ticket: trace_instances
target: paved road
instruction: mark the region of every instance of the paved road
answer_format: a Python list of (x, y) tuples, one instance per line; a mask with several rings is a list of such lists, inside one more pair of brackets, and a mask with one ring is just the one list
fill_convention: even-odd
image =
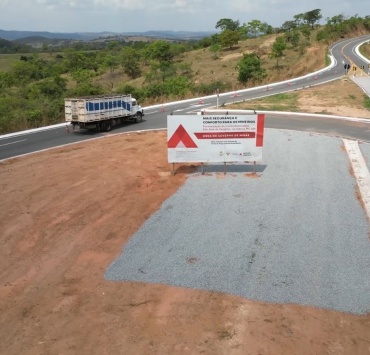
[[(223, 180), (212, 174), (201, 179), (190, 177), (182, 188), (168, 200), (162, 206), (128, 242), (121, 256), (111, 265), (106, 274), (107, 279), (153, 282), (232, 293), (245, 297), (270, 302), (305, 304), (363, 315), (370, 310), (369, 294), (370, 290), (370, 245), (368, 241), (368, 220), (356, 196), (355, 183), (341, 139), (307, 134), (303, 132), (292, 132), (285, 129), (324, 133), (328, 135), (347, 137), (370, 141), (370, 122), (356, 122), (308, 115), (269, 113), (266, 117), (266, 128), (280, 128), (284, 131), (266, 129), (266, 144), (264, 148), (264, 164), (258, 167), (263, 174), (261, 178), (250, 179), (243, 174), (228, 174)], [(68, 133), (63, 125), (40, 132), (24, 133), (0, 138), (0, 159), (125, 131), (141, 129), (165, 128), (167, 115), (192, 113), (215, 105), (216, 97), (208, 97), (199, 102), (195, 100), (171, 104), (147, 109), (145, 122), (118, 127), (110, 133), (88, 132)], [(332, 48), (338, 63), (329, 70), (294, 81), (287, 82), (238, 93), (236, 98), (233, 93), (221, 95), (222, 102), (245, 100), (333, 80), (343, 75), (341, 60), (349, 60), (354, 53), (348, 50), (364, 39), (344, 41)], [(360, 146), (367, 162), (370, 156), (369, 146), (364, 144)]]
[[(350, 63), (352, 67), (351, 74), (355, 74), (357, 78), (358, 77), (365, 76), (368, 74), (369, 70), (368, 62), (366, 62), (359, 56), (357, 54), (355, 50), (357, 45), (364, 41), (369, 36), (364, 36), (357, 39), (345, 40), (342, 44), (334, 48), (333, 53), (336, 58), (338, 58), (339, 65), (344, 64), (344, 62)], [(362, 72), (360, 69), (361, 66), (364, 66), (364, 70)], [(353, 71), (353, 66), (357, 67), (356, 68), (356, 72)], [(342, 56), (342, 63), (340, 63), (340, 56)]]
[[(231, 93), (220, 94), (219, 104), (236, 102), (299, 89), (338, 79), (344, 74), (343, 62), (350, 60), (358, 64), (362, 61), (354, 52), (354, 48), (366, 39), (370, 39), (370, 35), (358, 38), (345, 40), (334, 45), (331, 49), (333, 55), (336, 59), (332, 67), (320, 73), (308, 75), (299, 79), (294, 79), (279, 83)], [(30, 133), (25, 132), (10, 136), (0, 137), (0, 160), (67, 144), (74, 143), (106, 135), (95, 131), (67, 133), (65, 127), (60, 127)], [(364, 140), (368, 140), (368, 125), (364, 123), (349, 123), (338, 120), (322, 119), (315, 118), (309, 115), (297, 117), (293, 116), (278, 117), (274, 114), (267, 114), (266, 127), (276, 128), (295, 129), (310, 131), (314, 131)], [(146, 114), (145, 121), (137, 125), (129, 124), (114, 129), (110, 134), (140, 129), (166, 128), (167, 114), (180, 114), (195, 113), (202, 109), (216, 106), (217, 102), (216, 96), (210, 96), (199, 99), (188, 100), (155, 107), (149, 107), (145, 109)]]
[[(122, 127), (119, 127), (108, 134), (93, 131), (73, 132), (67, 133), (64, 126), (40, 132), (15, 136), (5, 139), (0, 139), (0, 160), (5, 159), (62, 145), (84, 141), (87, 139), (96, 138), (116, 133), (157, 128), (165, 128), (167, 119), (167, 111), (160, 114), (154, 114), (145, 121), (139, 124), (128, 124)], [(265, 124), (267, 128), (272, 128), (287, 129), (301, 131), (322, 133), (327, 135), (351, 138), (370, 142), (370, 122), (353, 122), (337, 119), (323, 118), (318, 116), (306, 115), (282, 115), (278, 113), (266, 114)], [(188, 110), (182, 110), (183, 113), (189, 113), (194, 111), (194, 107), (189, 106)]]

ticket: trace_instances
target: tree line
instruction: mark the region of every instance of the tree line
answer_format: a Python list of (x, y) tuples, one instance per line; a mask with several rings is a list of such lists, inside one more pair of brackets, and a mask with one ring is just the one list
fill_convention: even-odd
[[(199, 41), (173, 42), (158, 40), (148, 43), (134, 43), (128, 46), (113, 40), (107, 43), (105, 47), (99, 50), (87, 50), (83, 47), (71, 47), (57, 53), (50, 52), (46, 55), (35, 53), (23, 53), (8, 71), (0, 72), (0, 134), (8, 132), (51, 124), (62, 121), (64, 116), (64, 98), (69, 97), (113, 93), (130, 93), (144, 103), (149, 100), (179, 98), (212, 94), (217, 90), (224, 91), (230, 89), (231, 84), (226, 82), (196, 83), (191, 65), (181, 60), (183, 53), (197, 49), (209, 50), (214, 60), (218, 60), (220, 53), (237, 46), (239, 41), (249, 38), (254, 38), (271, 34), (278, 34), (270, 49), (269, 57), (276, 60), (276, 69), (281, 67), (280, 61), (286, 49), (290, 48), (303, 54), (312, 41), (321, 41), (328, 44), (346, 35), (359, 28), (370, 30), (370, 17), (361, 18), (357, 16), (346, 18), (341, 14), (327, 19), (325, 26), (317, 26), (322, 17), (321, 10), (316, 9), (306, 13), (295, 15), (292, 20), (287, 21), (279, 28), (274, 28), (266, 23), (258, 20), (252, 20), (247, 23), (240, 24), (239, 20), (221, 18), (214, 27), (221, 31)], [(259, 53), (246, 53), (236, 65), (238, 82), (244, 85), (253, 85), (266, 78), (266, 69)], [(130, 80), (143, 79), (140, 85), (128, 85), (122, 81), (119, 85), (112, 79), (119, 68)], [(100, 85), (96, 79), (104, 75), (108, 78), (108, 82)]]

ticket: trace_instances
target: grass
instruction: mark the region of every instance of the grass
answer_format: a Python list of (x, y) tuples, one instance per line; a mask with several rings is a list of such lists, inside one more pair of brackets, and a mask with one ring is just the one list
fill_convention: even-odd
[[(192, 73), (192, 80), (195, 85), (204, 84), (210, 84), (218, 81), (230, 84), (231, 91), (268, 83), (294, 78), (325, 67), (325, 59), (322, 54), (325, 48), (325, 44), (320, 44), (314, 41), (315, 32), (312, 33), (312, 44), (303, 55), (296, 50), (289, 48), (284, 51), (284, 57), (280, 62), (281, 66), (281, 70), (276, 70), (276, 61), (269, 57), (272, 45), (277, 35), (269, 35), (261, 37), (239, 41), (239, 43), (231, 49), (226, 49), (220, 52), (218, 59), (214, 59), (214, 55), (208, 48), (204, 48), (184, 53), (176, 59), (175, 63), (187, 63), (191, 67)], [(253, 84), (244, 85), (239, 83), (237, 79), (237, 65), (243, 54), (255, 52), (261, 57), (262, 65), (266, 70), (267, 77), (261, 82)], [(136, 86), (141, 86), (145, 83), (143, 77), (131, 81), (120, 69), (115, 70), (118, 75), (114, 78), (109, 78), (109, 72), (95, 79), (97, 82), (103, 85), (106, 83), (113, 83), (115, 88), (118, 87), (124, 83)], [(148, 68), (144, 67), (143, 69), (144, 73)]]
[[(0, 54), (0, 73), (1, 71), (5, 72), (10, 70), (13, 63), (14, 63), (20, 60), (21, 55), (27, 56), (31, 56), (34, 54), (30, 53), (21, 54), (23, 53), (18, 53), (16, 54)], [(49, 59), (55, 58), (55, 56), (59, 53), (41, 53), (37, 54), (40, 58), (48, 60)]]
[(222, 330), (218, 332), (219, 337), (218, 335), (219, 340), (228, 340), (233, 338), (235, 334), (235, 332), (234, 331)]
[(294, 112), (298, 110), (298, 103), (297, 101), (298, 97), (297, 93), (283, 93), (263, 98), (236, 104), (234, 108), (247, 109), (263, 110), (274, 111), (290, 111)]
[[(213, 59), (213, 53), (207, 48), (184, 53), (177, 59), (176, 63), (188, 63), (192, 70), (192, 79), (195, 85), (204, 84), (210, 84), (217, 81), (230, 84), (230, 91), (261, 85), (297, 77), (322, 68), (327, 64), (327, 57), (325, 53), (326, 45), (317, 43), (313, 40), (316, 34), (312, 32), (311, 46), (306, 48), (303, 56), (299, 51), (289, 48), (284, 51), (284, 57), (280, 62), (282, 66), (281, 70), (276, 70), (276, 61), (270, 58), (269, 53), (277, 35), (272, 35), (240, 41), (234, 48), (221, 51), (218, 59)], [(266, 70), (267, 76), (262, 82), (248, 85), (241, 85), (237, 79), (237, 64), (244, 54), (255, 51), (260, 56), (263, 66)], [(299, 111), (298, 94), (293, 93), (272, 96), (265, 99), (249, 101), (242, 104), (247, 109), (295, 111)], [(117, 68), (113, 75), (108, 72), (93, 80), (102, 85), (108, 92), (115, 89), (124, 84), (128, 84), (139, 87), (144, 85), (144, 76), (131, 81), (124, 73), (122, 68)], [(358, 94), (354, 95), (352, 91), (346, 91), (346, 96), (339, 95), (338, 105), (346, 104), (350, 107), (359, 107), (359, 101), (362, 107), (369, 105), (368, 101), (364, 101), (363, 97), (358, 98)], [(19, 60), (21, 54), (2, 54), (0, 58), (0, 71), (7, 71), (15, 61)], [(326, 92), (318, 92), (314, 89), (310, 96), (316, 96), (318, 100), (325, 101)], [(361, 48), (363, 53), (370, 57), (370, 45), (365, 44)], [(48, 53), (38, 55), (45, 59), (53, 57)], [(331, 110), (320, 107), (316, 112)], [(152, 104), (157, 102), (140, 102), (144, 105)]]
[(369, 97), (366, 95), (364, 95), (364, 107), (368, 110), (370, 111), (370, 97)]
[(369, 118), (368, 109), (370, 112), (370, 98), (355, 84), (349, 80), (339, 80), (334, 82), (318, 86), (314, 88), (309, 88), (289, 93), (280, 94), (258, 99), (241, 102), (231, 105), (227, 105), (228, 108), (233, 109), (249, 110), (253, 109), (259, 111), (276, 111), (299, 112), (307, 112), (321, 114), (326, 114), (346, 116), (351, 116)]
[(19, 54), (0, 54), (0, 71), (9, 71), (13, 63), (19, 60), (21, 55)]
[(368, 58), (369, 60), (370, 58), (370, 44), (366, 43), (364, 43), (360, 48), (360, 50), (361, 54)]
[[(239, 83), (237, 79), (237, 65), (243, 54), (248, 53), (255, 52), (261, 57), (262, 65), (266, 70), (267, 75), (264, 80), (256, 85), (270, 83), (292, 78), (320, 69), (325, 65), (325, 60), (322, 55), (325, 45), (314, 42), (315, 32), (312, 35), (312, 46), (306, 49), (306, 54), (302, 55), (299, 51), (289, 48), (284, 51), (284, 58), (280, 61), (282, 69), (276, 71), (276, 61), (270, 58), (271, 48), (277, 35), (271, 35), (250, 39), (240, 41), (234, 48), (222, 50), (219, 54), (219, 59), (214, 59), (213, 54), (208, 48), (204, 48), (181, 54), (176, 61), (178, 63), (188, 63), (192, 70), (192, 79), (195, 85), (204, 84), (210, 84), (213, 82), (219, 81), (230, 84), (231, 90), (236, 90), (254, 86), (254, 84), (244, 85)], [(140, 87), (144, 82), (144, 77), (139, 78), (131, 81), (123, 72), (121, 68), (116, 68), (114, 77), (108, 72), (96, 78), (95, 81), (103, 86), (116, 88), (124, 84), (128, 84)], [(9, 70), (13, 62), (19, 60), (21, 54), (12, 54), (8, 55), (0, 55), (0, 71), (5, 71)], [(44, 53), (39, 56), (46, 59), (51, 57), (49, 53)], [(144, 73), (148, 68), (144, 67)]]

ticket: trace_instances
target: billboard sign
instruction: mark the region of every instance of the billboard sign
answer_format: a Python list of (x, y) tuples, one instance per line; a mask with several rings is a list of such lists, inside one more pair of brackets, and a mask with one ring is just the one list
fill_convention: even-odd
[(168, 163), (191, 162), (216, 163), (235, 163), (262, 161), (262, 154), (264, 130), (264, 115), (260, 114), (252, 115), (227, 115), (205, 114), (203, 115), (171, 115), (167, 117), (167, 137), (168, 159)]

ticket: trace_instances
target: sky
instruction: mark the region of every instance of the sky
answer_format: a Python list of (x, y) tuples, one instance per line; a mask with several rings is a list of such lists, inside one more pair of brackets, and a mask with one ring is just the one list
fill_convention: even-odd
[(255, 19), (265, 22), (275, 27), (281, 26), (285, 21), (292, 20), (294, 15), (316, 9), (321, 9), (324, 24), (324, 19), (340, 14), (350, 17), (356, 15), (363, 17), (370, 14), (369, 0), (312, 0), (308, 1), (300, 0), (0, 0), (0, 29), (7, 30), (64, 32), (143, 32), (153, 30), (191, 31), (215, 31), (216, 22), (223, 18), (228, 18), (243, 24)]

